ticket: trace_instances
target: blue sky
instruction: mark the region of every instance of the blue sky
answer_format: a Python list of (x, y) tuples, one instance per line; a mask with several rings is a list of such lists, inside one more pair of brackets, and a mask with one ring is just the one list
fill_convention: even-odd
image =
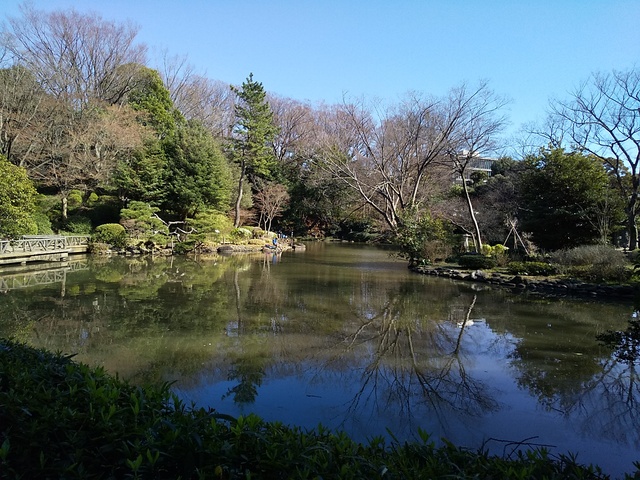
[[(105, 19), (121, 21), (130, 20), (141, 28), (137, 39), (156, 49), (166, 49), (170, 54), (186, 55), (197, 71), (211, 78), (238, 85), (252, 72), (268, 91), (287, 97), (314, 102), (337, 103), (345, 96), (377, 98), (394, 103), (410, 90), (439, 96), (465, 81), (472, 84), (482, 79), (488, 80), (492, 89), (512, 100), (508, 113), (513, 123), (508, 132), (515, 132), (522, 123), (543, 119), (550, 98), (563, 98), (594, 71), (624, 70), (640, 64), (640, 1), (635, 0), (319, 0), (32, 0), (36, 8), (45, 10), (74, 8), (79, 11), (96, 11)], [(0, 0), (1, 18), (19, 13), (17, 0)]]

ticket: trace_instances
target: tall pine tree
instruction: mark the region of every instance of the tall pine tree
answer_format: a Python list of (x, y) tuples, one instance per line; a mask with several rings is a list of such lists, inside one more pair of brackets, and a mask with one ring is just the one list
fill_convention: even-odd
[(239, 176), (235, 206), (235, 227), (240, 227), (240, 207), (243, 195), (245, 178), (252, 182), (256, 177), (269, 179), (276, 162), (275, 156), (271, 145), (279, 130), (274, 122), (273, 113), (269, 104), (266, 99), (266, 93), (261, 83), (253, 81), (253, 74), (250, 74), (240, 89), (232, 86), (232, 91), (237, 95), (238, 101), (235, 107), (235, 122), (233, 126), (232, 154), (233, 160), (239, 164)]

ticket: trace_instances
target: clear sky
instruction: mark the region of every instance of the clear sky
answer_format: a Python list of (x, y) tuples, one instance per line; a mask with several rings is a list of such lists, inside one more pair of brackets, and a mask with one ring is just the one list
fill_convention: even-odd
[[(186, 55), (196, 71), (211, 78), (238, 85), (251, 73), (268, 91), (286, 97), (314, 102), (338, 103), (344, 96), (378, 98), (392, 103), (411, 90), (440, 96), (465, 81), (471, 84), (485, 78), (495, 92), (510, 98), (511, 133), (523, 123), (543, 119), (550, 98), (563, 98), (594, 71), (625, 70), (640, 64), (640, 0), (240, 0), (32, 0), (35, 8), (45, 10), (74, 8), (79, 11), (93, 11), (110, 20), (130, 20), (141, 28), (137, 38), (153, 49), (165, 49), (172, 55)], [(19, 15), (19, 0), (0, 0), (0, 17)]]

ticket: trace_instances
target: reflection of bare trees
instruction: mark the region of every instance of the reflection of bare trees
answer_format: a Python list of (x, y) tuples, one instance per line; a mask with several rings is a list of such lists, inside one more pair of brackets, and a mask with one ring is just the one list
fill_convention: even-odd
[[(532, 365), (521, 366), (523, 374), (519, 382), (526, 386), (537, 395), (540, 403), (548, 408), (559, 412), (581, 427), (582, 431), (596, 437), (606, 438), (618, 442), (640, 447), (640, 412), (638, 408), (640, 397), (640, 384), (636, 367), (640, 359), (640, 321), (633, 320), (626, 331), (609, 331), (595, 336), (603, 345), (611, 348), (612, 352), (610, 356), (606, 354), (581, 356), (583, 364), (578, 369), (574, 366), (572, 380), (564, 379), (552, 374), (552, 366), (547, 364), (544, 369)], [(518, 364), (525, 365), (526, 354), (522, 353)], [(580, 369), (584, 369), (586, 373), (581, 378), (579, 374)], [(595, 364), (597, 368), (590, 368)]]
[(640, 397), (640, 386), (638, 380), (638, 372), (633, 364), (626, 365), (615, 360), (609, 360), (603, 366), (602, 372), (583, 385), (583, 390), (575, 394), (570, 400), (563, 403), (567, 415), (572, 414), (579, 416), (583, 430), (598, 436), (633, 445), (640, 448), (640, 412), (638, 408)]
[(442, 423), (446, 423), (447, 412), (456, 411), (458, 415), (477, 416), (497, 408), (497, 403), (484, 383), (474, 378), (466, 369), (470, 358), (466, 354), (463, 338), (472, 324), (471, 316), (477, 297), (473, 296), (462, 315), (452, 315), (445, 321), (413, 319), (406, 310), (406, 299), (401, 295), (390, 295), (376, 314), (362, 320), (353, 332), (346, 334), (336, 346), (336, 352), (330, 362), (341, 363), (348, 357), (350, 362), (354, 362), (361, 369), (361, 386), (349, 404), (347, 416), (369, 403), (381, 411), (392, 408), (396, 416), (404, 414), (411, 422), (415, 406), (426, 406)]

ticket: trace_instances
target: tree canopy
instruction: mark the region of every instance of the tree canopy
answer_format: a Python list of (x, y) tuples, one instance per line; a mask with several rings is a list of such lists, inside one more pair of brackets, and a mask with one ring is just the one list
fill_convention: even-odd
[(273, 142), (278, 129), (274, 123), (272, 110), (266, 98), (266, 92), (261, 83), (254, 80), (251, 73), (240, 89), (232, 87), (233, 92), (237, 95), (238, 101), (235, 106), (235, 121), (232, 132), (231, 151), (232, 159), (239, 164), (239, 176), (235, 206), (235, 227), (240, 225), (240, 210), (244, 189), (244, 180), (248, 177), (250, 181), (255, 177), (270, 179), (272, 170), (275, 166), (275, 158), (272, 147)]
[(528, 157), (525, 161), (527, 168), (522, 176), (520, 209), (518, 215), (523, 230), (531, 232), (535, 243), (545, 249), (552, 250), (599, 242), (601, 237), (598, 228), (598, 215), (602, 214), (602, 206), (607, 201), (606, 197), (610, 187), (607, 173), (601, 161), (595, 157), (575, 152), (566, 153), (562, 148), (542, 150), (539, 155)]
[(33, 217), (37, 193), (25, 170), (10, 163), (4, 156), (0, 154), (0, 238), (13, 238), (24, 235), (37, 233), (37, 225)]

